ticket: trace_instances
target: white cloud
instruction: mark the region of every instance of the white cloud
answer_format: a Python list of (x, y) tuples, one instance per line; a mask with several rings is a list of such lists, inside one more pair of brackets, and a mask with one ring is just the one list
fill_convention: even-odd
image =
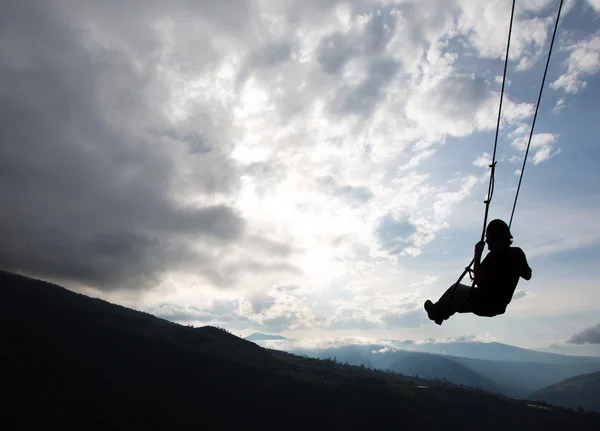
[(421, 151), (416, 154), (409, 159), (407, 163), (403, 165), (398, 168), (399, 171), (403, 171), (415, 168), (420, 165), (422, 161), (430, 157), (435, 154), (436, 150), (434, 149), (430, 149)]
[(425, 345), (430, 344), (444, 343), (477, 342), (492, 342), (498, 340), (490, 333), (487, 332), (480, 335), (469, 335), (457, 336), (442, 338), (429, 338), (422, 340), (415, 341), (414, 346), (416, 347)]
[(298, 297), (292, 294), (285, 293), (273, 292), (272, 295), (263, 295), (252, 300), (244, 299), (239, 300), (236, 314), (262, 327), (271, 332), (280, 332), (284, 330), (305, 329), (309, 329), (316, 325), (317, 320), (311, 308), (304, 299)]
[(486, 152), (482, 154), (473, 161), (473, 165), (477, 167), (489, 167), (492, 161), (491, 155)]
[(565, 99), (563, 98), (559, 98), (556, 103), (554, 109), (553, 107), (553, 112), (556, 113), (560, 113), (566, 106)]
[(588, 85), (584, 78), (594, 75), (600, 71), (600, 32), (576, 43), (570, 45), (566, 49), (569, 53), (566, 62), (566, 72), (561, 75), (558, 79), (551, 83), (551, 88), (556, 89), (562, 89), (568, 93), (577, 93)]
[(600, 13), (600, 0), (587, 0), (588, 4), (593, 8), (594, 8), (597, 13)]
[[(386, 328), (418, 327), (428, 321), (422, 309), (421, 301), (415, 302), (414, 298), (420, 294), (416, 288), (412, 294), (402, 293), (385, 293), (379, 292), (369, 293), (363, 292), (354, 294), (350, 300), (344, 301), (334, 301), (335, 313), (327, 322), (325, 328), (334, 330), (345, 329), (367, 330), (375, 328)], [(426, 279), (421, 285), (431, 284), (431, 280)]]
[[(496, 83), (497, 84), (502, 85), (503, 77), (504, 76), (495, 76), (494, 80)], [(505, 86), (506, 87), (510, 86), (512, 83), (513, 82), (509, 79), (506, 79)]]
[(518, 136), (524, 135), (529, 133), (530, 127), (528, 124), (522, 123), (524, 124), (521, 124), (508, 134), (509, 139), (510, 138), (514, 138)]
[(459, 190), (448, 192), (442, 192), (438, 194), (437, 199), (433, 206), (434, 213), (437, 220), (441, 221), (447, 218), (453, 206), (470, 195), (474, 186), (481, 180), (474, 176), (468, 176), (462, 179), (462, 184)]
[[(534, 133), (531, 142), (530, 151), (533, 152), (532, 161), (536, 165), (548, 160), (561, 152), (561, 149), (554, 146), (557, 139), (557, 135), (550, 133)], [(528, 140), (528, 133), (514, 139), (511, 144), (520, 151), (526, 151)]]
[[(500, 94), (490, 87), (489, 83), (481, 78), (470, 75), (460, 75), (447, 71), (445, 76), (437, 74), (422, 81), (414, 94), (408, 101), (406, 108), (407, 117), (416, 122), (422, 129), (427, 131), (429, 139), (441, 139), (445, 136), (463, 137), (477, 131), (492, 130), (496, 125), (497, 114)], [(525, 103), (515, 103), (505, 95), (503, 121), (505, 125), (510, 125), (521, 121), (532, 114), (532, 106)]]
[[(491, 58), (503, 58), (505, 54), (509, 26), (511, 3), (499, 0), (483, 2), (475, 0), (470, 0), (459, 3), (463, 13), (458, 23), (459, 32), (467, 34), (471, 43), (482, 57)], [(540, 57), (542, 53), (542, 49), (546, 44), (551, 23), (554, 19), (552, 14), (545, 16), (531, 17), (531, 13), (539, 13), (547, 8), (552, 2), (548, 0), (517, 2), (509, 58), (517, 63), (517, 70), (525, 70), (532, 66)]]
[(360, 336), (355, 335), (351, 336), (338, 337), (332, 336), (326, 339), (320, 338), (293, 338), (289, 337), (284, 340), (273, 340), (257, 341), (256, 343), (265, 347), (275, 348), (284, 351), (296, 351), (306, 349), (323, 349), (340, 347), (348, 345), (363, 345), (366, 347), (374, 344), (391, 346), (393, 343), (387, 340), (382, 340), (369, 336)]
[(441, 277), (437, 276), (426, 275), (423, 281), (423, 284), (427, 286), (437, 282), (440, 278)]
[[(364, 346), (366, 351), (374, 355), (383, 354), (400, 350), (419, 351), (428, 352), (428, 345), (435, 344), (461, 343), (478, 342), (485, 343), (497, 341), (499, 339), (488, 332), (478, 335), (469, 335), (440, 338), (426, 338), (414, 340), (394, 339), (382, 338), (368, 335), (362, 336), (331, 337), (327, 339), (317, 338), (287, 338), (284, 340), (270, 340), (258, 341), (257, 344), (267, 347), (274, 347), (286, 351), (296, 351), (304, 349), (323, 349), (334, 348), (351, 345)], [(375, 349), (371, 348), (374, 345), (380, 348)]]
[(549, 145), (542, 147), (535, 152), (533, 159), (534, 165), (537, 165), (543, 162), (548, 160), (561, 152), (561, 148), (555, 150)]

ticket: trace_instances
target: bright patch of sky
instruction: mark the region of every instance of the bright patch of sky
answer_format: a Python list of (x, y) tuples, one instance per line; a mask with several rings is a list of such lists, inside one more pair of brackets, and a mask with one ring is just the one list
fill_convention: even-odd
[[(99, 3), (59, 1), (27, 2), (1, 13), (32, 27), (27, 39), (15, 25), (2, 27), (0, 71), (8, 83), (6, 107), (16, 115), (5, 138), (17, 143), (42, 141), (69, 156), (50, 158), (33, 145), (1, 150), (24, 173), (46, 179), (49, 213), (27, 204), (38, 192), (24, 180), (11, 182), (12, 210), (0, 216), (6, 234), (20, 232), (1, 252), (9, 268), (48, 279), (185, 324), (221, 326), (241, 335), (260, 330), (308, 340), (358, 336), (367, 339), (438, 339), (465, 336), (528, 347), (563, 346), (572, 336), (596, 325), (600, 315), (600, 207), (597, 140), (600, 114), (600, 2), (566, 0), (513, 225), (514, 245), (524, 248), (534, 273), (531, 282), (522, 280), (506, 315), (490, 319), (458, 314), (440, 327), (429, 321), (421, 306), (426, 298), (436, 299), (462, 272), (480, 235), (495, 130), (511, 2), (507, 0), (333, 1), (240, 1), (216, 3), (200, 1)], [(496, 188), (489, 218), (509, 219), (558, 5), (554, 0), (517, 0), (497, 159)], [(40, 138), (16, 122), (25, 118), (43, 118)], [(39, 250), (35, 256), (18, 252), (28, 240)], [(52, 178), (39, 172), (61, 172)]]

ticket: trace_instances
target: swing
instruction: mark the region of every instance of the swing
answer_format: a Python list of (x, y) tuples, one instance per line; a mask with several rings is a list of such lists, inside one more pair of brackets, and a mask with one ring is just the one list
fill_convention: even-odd
[[(494, 189), (494, 179), (496, 164), (496, 154), (500, 124), (508, 60), (516, 0), (513, 0), (509, 28), (507, 46), (504, 67), (496, 130), (492, 160), (490, 166), (490, 178), (487, 198), (484, 202), (485, 208), (483, 227), (481, 238), (481, 242), (484, 241), (490, 204), (492, 200)], [(509, 230), (512, 224), (513, 219), (525, 168), (534, 130), (550, 60), (564, 0), (560, 0), (556, 19), (543, 76), (536, 105), (536, 107), (530, 131), (517, 189), (508, 226)], [(468, 273), (472, 282), (471, 287), (463, 302), (464, 306), (473, 290), (475, 283), (474, 272), (472, 268), (476, 258), (473, 258), (470, 263), (465, 269), (454, 285), (450, 294), (451, 299), (464, 276)]]

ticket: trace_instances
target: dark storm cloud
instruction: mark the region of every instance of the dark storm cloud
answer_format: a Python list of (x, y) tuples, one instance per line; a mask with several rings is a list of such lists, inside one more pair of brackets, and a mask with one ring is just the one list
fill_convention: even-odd
[(577, 334), (573, 335), (566, 343), (573, 344), (600, 344), (600, 323), (596, 325), (585, 329)]
[[(224, 246), (239, 239), (244, 231), (244, 221), (230, 208), (223, 205), (183, 205), (174, 197), (180, 191), (195, 191), (197, 195), (228, 191), (234, 186), (235, 170), (227, 155), (229, 143), (225, 132), (218, 133), (219, 126), (227, 124), (227, 113), (207, 119), (202, 134), (186, 130), (185, 124), (175, 133), (163, 112), (170, 102), (170, 90), (157, 75), (152, 58), (155, 41), (150, 34), (139, 34), (123, 41), (123, 45), (148, 54), (148, 62), (138, 61), (126, 52), (108, 48), (85, 37), (69, 17), (68, 3), (59, 2), (18, 1), (1, 3), (0, 10), (3, 46), (0, 56), (0, 81), (3, 87), (0, 102), (0, 191), (3, 207), (0, 217), (0, 266), (6, 269), (82, 283), (106, 290), (127, 287), (143, 288), (157, 281), (166, 268), (193, 267), (213, 280), (221, 277), (210, 254), (200, 255), (185, 244), (195, 240), (208, 248)], [(123, 12), (107, 2), (104, 18)], [(127, 28), (117, 28), (123, 17), (115, 16), (115, 34), (122, 37)], [(141, 31), (145, 29), (133, 13), (129, 26)], [(200, 105), (195, 107), (199, 116), (210, 108)], [(126, 2), (123, 7), (142, 6), (139, 2)], [(149, 10), (157, 6), (157, 2), (148, 2)], [(86, 1), (73, 8), (79, 10)], [(180, 8), (187, 2), (176, 2)]]

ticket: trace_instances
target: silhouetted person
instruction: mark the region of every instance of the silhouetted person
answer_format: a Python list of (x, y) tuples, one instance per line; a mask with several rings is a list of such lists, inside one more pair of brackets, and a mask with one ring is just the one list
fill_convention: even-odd
[[(520, 247), (512, 247), (512, 237), (508, 225), (499, 218), (489, 223), (486, 230), (486, 240), (478, 242), (475, 246), (473, 271), (476, 287), (461, 284), (457, 284), (453, 294), (451, 295), (454, 284), (449, 288), (434, 305), (429, 299), (424, 304), (429, 318), (439, 325), (455, 313), (473, 313), (479, 316), (492, 317), (504, 313), (512, 298), (520, 277), (530, 281), (532, 275), (532, 271), (527, 262), (526, 255)], [(490, 251), (483, 261), (480, 260), (486, 243)]]

